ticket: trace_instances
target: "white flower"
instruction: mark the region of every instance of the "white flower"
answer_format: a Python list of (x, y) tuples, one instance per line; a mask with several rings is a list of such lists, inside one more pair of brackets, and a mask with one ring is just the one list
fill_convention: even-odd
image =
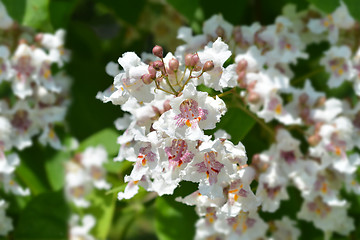
[[(12, 219), (6, 216), (5, 211), (8, 207), (8, 204), (4, 201), (6, 200), (0, 199), (0, 236), (6, 236), (9, 232), (13, 230), (14, 228), (13, 229)], [(1, 5), (1, 1), (0, 3)]]
[(205, 47), (204, 51), (198, 52), (198, 55), (202, 64), (204, 64), (208, 61), (212, 61), (214, 64), (214, 68), (211, 70), (203, 73), (204, 84), (209, 87), (213, 88), (218, 91), (222, 91), (223, 88), (228, 87), (232, 87), (236, 85), (236, 78), (235, 82), (231, 82), (232, 78), (228, 77), (224, 74), (224, 69), (223, 65), (227, 59), (231, 56), (231, 51), (228, 50), (228, 45), (221, 40), (219, 37), (213, 44), (209, 43), (209, 45)]
[(95, 226), (96, 222), (95, 218), (91, 215), (87, 214), (82, 219), (82, 224), (78, 226), (80, 217), (77, 215), (72, 215), (69, 224), (70, 224), (69, 235), (69, 239), (72, 240), (80, 240), (78, 239), (87, 240), (95, 240), (95, 238), (89, 233), (91, 229)]
[(115, 78), (114, 84), (121, 84), (129, 93), (131, 95), (136, 98), (140, 102), (149, 102), (154, 99), (153, 88), (149, 85), (145, 85), (142, 80), (141, 76), (148, 73), (148, 65), (142, 62), (140, 58), (133, 52), (128, 52), (118, 59), (119, 64), (122, 66), (125, 72), (118, 74)]
[(325, 67), (326, 71), (330, 73), (330, 78), (327, 83), (330, 88), (338, 87), (342, 84), (344, 80), (352, 81), (355, 76), (356, 76), (356, 72), (353, 68), (352, 63), (350, 59), (351, 55), (351, 51), (349, 47), (345, 46), (335, 47), (337, 46), (332, 46), (329, 50), (325, 52), (325, 56), (320, 60), (320, 64)]
[(173, 98), (170, 102), (172, 109), (162, 114), (158, 121), (153, 124), (153, 128), (159, 131), (164, 132), (169, 136), (173, 138), (178, 138), (192, 140), (206, 140), (210, 137), (205, 135), (202, 130), (215, 128), (215, 124), (219, 121), (221, 116), (225, 113), (226, 109), (224, 102), (220, 98), (216, 97), (216, 99), (209, 97), (207, 93), (197, 91), (193, 84), (189, 83), (184, 89), (183, 94), (179, 97)]
[(272, 234), (274, 240), (294, 240), (299, 239), (300, 235), (300, 230), (295, 227), (296, 222), (292, 220), (288, 217), (287, 216), (283, 216), (281, 220), (278, 220), (274, 221), (275, 229), (275, 230)]
[[(5, 80), (5, 81), (9, 81), (11, 77), (12, 77), (14, 73), (13, 69), (11, 69), (10, 64), (9, 58), (10, 54), (8, 47), (4, 46), (5, 45), (0, 45), (0, 83)], [(1, 2), (0, 4), (0, 9), (1, 7)]]
[(230, 23), (224, 20), (221, 14), (217, 15), (214, 15), (203, 23), (203, 33), (209, 35), (213, 38), (217, 38), (218, 36), (228, 41), (231, 38), (233, 27)]

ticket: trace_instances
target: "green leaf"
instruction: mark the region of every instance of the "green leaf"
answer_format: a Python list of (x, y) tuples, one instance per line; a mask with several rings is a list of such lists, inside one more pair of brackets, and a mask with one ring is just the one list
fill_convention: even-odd
[(190, 22), (195, 19), (195, 15), (196, 11), (199, 6), (199, 0), (167, 0), (167, 2), (171, 5), (180, 13)]
[(91, 146), (94, 147), (101, 145), (105, 148), (109, 155), (110, 156), (114, 156), (118, 153), (119, 147), (117, 143), (117, 139), (119, 135), (119, 134), (116, 130), (109, 128), (107, 128), (96, 133), (83, 141), (80, 145), (78, 151), (84, 151), (86, 148)]
[(308, 0), (308, 2), (314, 5), (319, 9), (325, 12), (326, 13), (332, 13), (340, 4), (339, 5), (339, 0), (325, 0), (327, 1), (321, 0)]
[(158, 197), (155, 202), (156, 213), (155, 218), (155, 228), (157, 235), (157, 237), (161, 240), (193, 239), (195, 235), (195, 223), (198, 217), (194, 210), (194, 207), (190, 206), (180, 203), (175, 200), (176, 196), (186, 196), (197, 190), (197, 186), (191, 182), (181, 182), (179, 187), (176, 189), (174, 194), (170, 196), (166, 196)]
[[(229, 108), (225, 115), (221, 118), (221, 120), (217, 125), (216, 130), (218, 129), (222, 129), (224, 130), (231, 135), (231, 138), (232, 142), (236, 144), (243, 139), (254, 126), (256, 122), (255, 121), (254, 119), (244, 112), (239, 109), (235, 108)], [(210, 134), (215, 132), (216, 131), (211, 129)]]
[[(46, 191), (48, 190), (48, 188), (44, 181), (41, 177), (34, 169), (35, 165), (31, 166), (21, 157), (21, 161), (20, 165), (16, 168), (16, 173), (17, 175), (24, 184), (30, 189), (31, 193), (36, 195)], [(35, 163), (33, 164), (37, 164), (39, 163)]]
[(360, 21), (360, 5), (358, 0), (343, 0), (345, 4), (346, 4), (349, 11), (353, 18), (354, 18), (358, 21)]
[(14, 233), (16, 239), (26, 240), (43, 239), (67, 239), (68, 235), (68, 222), (69, 210), (64, 198), (63, 191), (51, 192), (43, 193), (37, 196), (33, 197), (20, 216), (19, 220)]
[(171, 197), (166, 196), (164, 197), (160, 197), (156, 199), (156, 213), (155, 226), (157, 235), (160, 240), (193, 239), (195, 234), (194, 230), (195, 222), (197, 218), (193, 207), (190, 207), (182, 203), (177, 202)]
[(65, 28), (68, 24), (70, 17), (74, 10), (78, 2), (78, 0), (71, 0), (73, 1), (65, 0), (51, 0), (49, 3), (49, 9), (50, 13), (49, 14), (52, 26), (55, 28), (53, 29)]
[(63, 151), (65, 152), (59, 152), (52, 157), (52, 158), (45, 162), (45, 167), (48, 179), (49, 182), (53, 190), (57, 191), (63, 188), (65, 181), (65, 165), (64, 167), (65, 162), (69, 160), (71, 158), (71, 154), (68, 152)]
[(48, 31), (52, 30), (52, 28), (49, 19), (49, 0), (27, 0), (26, 4), (25, 15), (22, 23), (26, 26), (32, 27), (36, 29), (39, 29), (44, 31)]
[(25, 12), (26, 4), (26, 0), (2, 0), (2, 1), (4, 4), (9, 15), (15, 20), (20, 23), (24, 20), (23, 19)]
[(92, 214), (97, 221), (96, 225), (92, 232), (96, 239), (106, 239), (111, 226), (112, 221), (115, 207), (117, 193), (110, 195), (106, 195), (104, 191), (98, 190), (94, 190), (92, 194), (88, 198), (92, 203), (90, 207), (87, 211), (87, 213)]

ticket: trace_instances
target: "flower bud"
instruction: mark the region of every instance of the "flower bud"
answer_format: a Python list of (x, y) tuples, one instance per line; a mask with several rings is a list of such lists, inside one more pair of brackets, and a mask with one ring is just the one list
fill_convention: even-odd
[(237, 80), (239, 87), (244, 88), (246, 88), (247, 85), (246, 84), (245, 77), (246, 73), (247, 72), (243, 71), (239, 73), (238, 76)]
[(150, 65), (149, 64), (148, 71), (152, 79), (155, 79), (156, 77), (156, 71), (154, 67)]
[(214, 69), (214, 64), (212, 60), (208, 60), (210, 61), (206, 61), (203, 67), (203, 72), (205, 72), (210, 71)]
[(41, 42), (43, 38), (43, 34), (41, 33), (37, 34), (36, 33), (35, 40), (37, 42)]
[(320, 107), (324, 105), (326, 101), (326, 97), (322, 96), (323, 97), (320, 97), (316, 100), (315, 107)]
[(189, 54), (191, 53), (187, 54), (186, 53), (185, 60), (185, 64), (186, 66), (190, 66), (191, 59), (193, 54)]
[(302, 93), (299, 97), (299, 103), (302, 104), (306, 104), (309, 98), (308, 94), (306, 93)]
[(164, 65), (162, 61), (158, 60), (156, 61), (154, 61), (152, 65), (155, 70), (158, 70), (163, 69)]
[(179, 61), (176, 59), (174, 58), (170, 60), (169, 63), (169, 69), (171, 69), (173, 71), (177, 71), (179, 67)]
[(153, 55), (154, 55), (160, 58), (163, 58), (163, 48), (160, 46), (157, 45), (153, 47), (152, 51)]
[(191, 58), (190, 65), (190, 66), (194, 67), (195, 66), (199, 63), (200, 60), (198, 54), (193, 54)]
[(236, 73), (239, 74), (241, 72), (245, 71), (247, 67), (248, 63), (245, 59), (241, 59), (238, 63), (236, 67)]
[(257, 93), (252, 91), (252, 92), (249, 93), (248, 97), (248, 101), (253, 104), (255, 104), (259, 102), (260, 100), (260, 95)]
[(164, 112), (165, 112), (171, 109), (172, 108), (170, 104), (170, 100), (168, 98), (163, 104)]
[(217, 35), (218, 36), (222, 38), (223, 40), (225, 37), (225, 30), (220, 26), (218, 26), (215, 32)]
[(312, 146), (316, 146), (321, 140), (321, 136), (317, 134), (315, 134), (309, 137), (308, 138), (307, 140), (310, 145)]
[(153, 79), (152, 79), (150, 74), (145, 74), (141, 76), (141, 78), (144, 84), (148, 85), (152, 83)]

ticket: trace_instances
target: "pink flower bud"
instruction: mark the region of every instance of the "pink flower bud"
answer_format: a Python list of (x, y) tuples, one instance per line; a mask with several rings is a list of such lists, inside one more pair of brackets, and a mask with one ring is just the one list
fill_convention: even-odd
[(163, 103), (164, 111), (165, 112), (171, 109), (172, 108), (170, 104), (170, 100), (169, 99), (167, 100)]
[(316, 146), (321, 140), (321, 136), (317, 134), (315, 134), (309, 137), (308, 138), (307, 140), (310, 145), (312, 146)]
[(36, 33), (35, 40), (37, 42), (41, 42), (43, 38), (43, 34), (41, 33), (37, 34)]
[(245, 59), (241, 59), (238, 63), (236, 67), (236, 71), (239, 75), (239, 73), (246, 70), (248, 63)]
[(152, 51), (153, 55), (154, 55), (160, 58), (163, 58), (163, 48), (160, 46), (157, 45), (153, 47)]
[(246, 86), (246, 82), (245, 79), (246, 73), (247, 72), (243, 71), (239, 73), (238, 76), (237, 81), (239, 85), (239, 87), (244, 88), (246, 88), (247, 84)]
[(218, 26), (215, 32), (217, 35), (218, 36), (222, 38), (223, 40), (225, 37), (225, 31), (222, 27)]
[(150, 75), (152, 79), (155, 79), (156, 77), (156, 71), (154, 67), (150, 65), (149, 64), (148, 70)]
[(200, 60), (198, 55), (197, 54), (193, 54), (190, 61), (190, 65), (191, 67), (195, 67), (199, 62)]
[(191, 53), (187, 54), (186, 53), (185, 60), (185, 64), (186, 66), (190, 66), (191, 60), (193, 54), (189, 54)]
[(306, 104), (307, 100), (308, 102), (309, 97), (307, 93), (302, 93), (299, 97), (299, 103), (302, 104)]
[(252, 92), (249, 93), (248, 97), (248, 101), (253, 104), (255, 104), (259, 102), (260, 100), (260, 95), (257, 93), (252, 91)]
[(152, 83), (153, 79), (152, 79), (150, 74), (145, 74), (141, 76), (141, 78), (144, 84), (148, 85)]
[(179, 67), (179, 61), (176, 59), (174, 58), (170, 60), (169, 63), (169, 69), (171, 69), (173, 71), (177, 71)]
[(155, 70), (158, 70), (163, 69), (164, 65), (162, 61), (158, 60), (159, 61), (154, 61), (152, 65)]
[(210, 61), (206, 61), (203, 67), (203, 71), (205, 72), (210, 71), (214, 69), (214, 64), (212, 60), (208, 60)]

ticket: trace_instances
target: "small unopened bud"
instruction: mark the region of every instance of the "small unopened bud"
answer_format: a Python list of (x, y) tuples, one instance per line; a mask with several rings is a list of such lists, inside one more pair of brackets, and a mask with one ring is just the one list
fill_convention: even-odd
[(316, 101), (315, 105), (316, 107), (320, 107), (324, 105), (326, 101), (326, 97), (322, 96), (323, 97), (319, 97)]
[(235, 27), (233, 31), (233, 37), (236, 43), (240, 43), (241, 42), (243, 38), (242, 34), (241, 29), (240, 27)]
[(157, 45), (153, 47), (152, 51), (153, 55), (154, 55), (160, 58), (163, 58), (163, 48), (160, 46)]
[(247, 67), (248, 63), (245, 59), (241, 59), (238, 63), (236, 67), (236, 71), (239, 75), (239, 73), (245, 71)]
[(208, 60), (210, 61), (206, 61), (203, 67), (203, 72), (205, 72), (210, 71), (214, 69), (214, 64), (212, 60)]
[(156, 61), (154, 61), (152, 65), (155, 70), (158, 70), (163, 69), (164, 65), (162, 61), (158, 60)]
[(176, 59), (174, 58), (170, 60), (169, 63), (169, 69), (171, 69), (173, 71), (177, 71), (179, 67), (179, 61)]
[(238, 76), (237, 81), (239, 85), (239, 87), (244, 88), (246, 88), (246, 84), (245, 77), (246, 73), (247, 72), (243, 71), (239, 73)]
[(167, 100), (163, 103), (164, 112), (165, 112), (171, 109), (172, 108), (170, 104), (170, 100), (169, 99)]
[(218, 26), (215, 32), (217, 35), (218, 36), (222, 38), (223, 40), (225, 37), (225, 31), (222, 27)]
[(41, 33), (37, 34), (36, 33), (35, 40), (37, 42), (41, 42), (43, 38), (43, 34)]
[(150, 65), (148, 68), (148, 71), (152, 79), (155, 79), (156, 77), (156, 71), (154, 67)]
[(302, 104), (306, 104), (309, 98), (308, 94), (306, 93), (302, 93), (299, 97), (299, 102)]
[(252, 92), (249, 93), (248, 97), (248, 101), (251, 103), (255, 104), (259, 102), (260, 100), (260, 95), (257, 93), (252, 91)]
[(144, 84), (148, 85), (152, 83), (153, 79), (152, 79), (150, 74), (145, 74), (141, 76), (141, 78)]
[(314, 135), (313, 135), (309, 137), (308, 138), (307, 140), (310, 145), (312, 146), (316, 146), (321, 140), (321, 136), (317, 134), (316, 134)]
[(300, 113), (300, 117), (304, 119), (308, 119), (308, 118), (310, 114), (310, 109), (307, 107), (303, 107), (305, 108), (301, 109)]
[(196, 66), (199, 62), (200, 60), (198, 54), (193, 54), (191, 58), (190, 65), (192, 67)]
[(193, 54), (189, 54), (191, 53), (187, 54), (186, 53), (185, 60), (185, 64), (186, 66), (190, 66), (191, 60)]

